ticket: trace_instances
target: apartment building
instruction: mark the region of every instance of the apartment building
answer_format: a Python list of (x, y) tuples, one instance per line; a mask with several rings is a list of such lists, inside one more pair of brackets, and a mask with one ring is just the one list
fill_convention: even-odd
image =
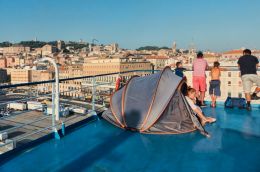
[[(83, 65), (83, 70), (85, 75), (94, 75), (110, 73), (114, 73), (130, 71), (137, 70), (151, 70), (152, 68), (151, 63), (141, 58), (137, 58), (133, 56), (132, 57), (118, 58), (111, 58), (99, 59), (99, 58), (88, 60), (90, 59), (85, 59), (85, 61)], [(117, 76), (106, 76), (98, 78), (104, 81), (108, 81), (108, 82), (116, 80)], [(122, 74), (125, 76), (132, 75), (130, 74)]]
[(31, 82), (31, 70), (23, 69), (13, 69), (11, 72), (11, 84), (25, 83), (30, 82)]
[(51, 45), (47, 44), (45, 45), (40, 49), (38, 49), (38, 54), (47, 55), (49, 55), (55, 52), (56, 52), (56, 47), (55, 47)]
[(10, 47), (3, 47), (3, 54), (12, 54), (14, 55), (22, 53), (30, 52), (30, 47), (18, 46), (12, 46)]
[(9, 67), (14, 67), (15, 65), (15, 61), (14, 57), (10, 56), (8, 57), (6, 57), (6, 66)]
[(11, 77), (11, 82), (12, 84), (23, 83), (31, 82), (44, 81), (49, 80), (53, 78), (53, 73), (45, 70), (41, 70), (23, 69), (13, 69), (10, 71)]
[(154, 69), (156, 70), (160, 70), (164, 68), (167, 64), (167, 62), (169, 59), (169, 57), (167, 56), (151, 55), (152, 56), (148, 55), (150, 56), (146, 56), (145, 59), (150, 62), (154, 65)]
[[(82, 97), (83, 95), (83, 93), (81, 89), (82, 87), (82, 79), (78, 80), (65, 81), (60, 83), (60, 91), (61, 95), (65, 96), (76, 97)], [(70, 65), (62, 66), (60, 69), (60, 78), (70, 78), (83, 76), (83, 66), (82, 64), (80, 65)], [(76, 91), (73, 91), (74, 90)]]

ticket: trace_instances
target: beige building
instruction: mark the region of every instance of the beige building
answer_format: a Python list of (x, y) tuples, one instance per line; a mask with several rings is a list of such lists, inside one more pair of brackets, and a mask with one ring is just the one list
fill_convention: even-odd
[(108, 45), (104, 46), (104, 50), (107, 51), (111, 52), (109, 53), (114, 53), (118, 51), (119, 49), (118, 44), (116, 43), (115, 43)]
[[(50, 71), (42, 70), (31, 70), (31, 82), (45, 81), (52, 80), (54, 75), (54, 73)], [(36, 87), (38, 91), (38, 92), (43, 93), (51, 93), (52, 89), (52, 84), (47, 83), (45, 84), (38, 84)]]
[(44, 45), (41, 49), (41, 54), (44, 55), (49, 55), (55, 52), (56, 52), (56, 47), (55, 47), (51, 45), (48, 44)]
[(45, 70), (40, 70), (22, 69), (13, 69), (10, 71), (11, 75), (11, 83), (13, 84), (22, 83), (35, 82), (40, 81), (44, 81), (49, 80), (53, 78), (53, 73)]
[(126, 57), (128, 58), (118, 58), (112, 59), (108, 58), (102, 59), (94, 59), (90, 60), (86, 59), (85, 60), (83, 67), (83, 70), (86, 75), (94, 75), (110, 73), (122, 72), (136, 70), (151, 70), (151, 63), (148, 61), (138, 58), (130, 58)]
[(216, 61), (220, 61), (220, 55), (213, 53), (204, 53), (204, 57), (207, 61), (209, 65), (211, 65)]
[(15, 61), (14, 57), (6, 57), (6, 63), (7, 67), (14, 67), (15, 65)]
[(166, 49), (162, 49), (158, 50), (158, 51), (157, 55), (160, 56), (169, 56), (169, 55), (172, 50)]
[(11, 84), (25, 83), (30, 82), (31, 82), (31, 70), (23, 69), (15, 69), (11, 71)]
[(3, 54), (18, 54), (26, 52), (30, 52), (30, 47), (18, 46), (12, 46), (10, 47), (4, 47), (3, 50)]
[[(80, 80), (74, 80), (62, 82), (60, 84), (60, 89), (61, 95), (73, 97), (81, 97), (84, 95), (81, 89), (82, 87), (82, 79), (78, 79)], [(64, 78), (62, 79), (69, 78), (78, 77), (83, 76), (83, 65), (69, 65), (67, 66), (63, 66), (60, 70), (60, 78)]]
[(20, 57), (14, 57), (14, 66), (20, 66)]
[(30, 78), (31, 76), (30, 81), (32, 82), (45, 81), (53, 79), (53, 75), (52, 72), (51, 72), (44, 70), (31, 70)]
[(151, 56), (146, 56), (145, 59), (150, 62), (154, 65), (154, 69), (156, 70), (160, 70), (164, 68), (168, 63), (166, 62), (170, 59), (169, 58), (168, 56), (161, 56), (153, 55)]

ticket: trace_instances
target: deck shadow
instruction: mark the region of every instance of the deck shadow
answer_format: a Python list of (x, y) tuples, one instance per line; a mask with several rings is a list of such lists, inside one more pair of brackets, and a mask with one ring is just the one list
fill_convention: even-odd
[(131, 133), (133, 132), (123, 130), (122, 132), (117, 135), (110, 137), (106, 139), (101, 143), (97, 145), (92, 149), (86, 152), (82, 155), (75, 159), (59, 169), (57, 170), (60, 171), (81, 171), (85, 170), (90, 167), (97, 161), (111, 152), (117, 147), (128, 139), (136, 133)]
[(17, 137), (18, 136), (26, 133), (27, 132), (19, 131), (13, 131), (15, 132), (10, 132), (8, 135), (9, 138)]
[(14, 125), (10, 125), (6, 124), (8, 125), (4, 124), (4, 126), (0, 126), (0, 133), (3, 129), (4, 130), (14, 127)]

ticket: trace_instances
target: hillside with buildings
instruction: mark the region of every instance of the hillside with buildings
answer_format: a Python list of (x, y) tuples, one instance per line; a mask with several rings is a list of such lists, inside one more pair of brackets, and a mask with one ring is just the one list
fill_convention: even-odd
[[(174, 70), (176, 61), (181, 61), (187, 70), (185, 73), (188, 79), (188, 83), (190, 84), (192, 74), (191, 69), (193, 60), (196, 56), (196, 48), (191, 48), (186, 50), (181, 48), (177, 49), (177, 45), (174, 41), (172, 48), (161, 48), (153, 46), (141, 47), (136, 50), (121, 49), (117, 43), (106, 45), (97, 45), (84, 42), (66, 42), (59, 40), (43, 44), (43, 42), (22, 41), (23, 44), (9, 44), (6, 42), (0, 43), (0, 72), (0, 82), (13, 84), (49, 80), (53, 78), (54, 74), (54, 69), (48, 64), (44, 63), (34, 64), (35, 61), (43, 57), (49, 57), (54, 59), (60, 66), (60, 78), (65, 78), (112, 73), (117, 73), (138, 70), (150, 71), (153, 70), (162, 70), (165, 66), (169, 66)], [(213, 52), (205, 51), (204, 56), (211, 67), (214, 61), (219, 61), (222, 67), (226, 69), (221, 77), (222, 81), (223, 96), (220, 98), (224, 101), (227, 96), (243, 97), (240, 75), (237, 69), (237, 60), (242, 54), (243, 49), (238, 49), (225, 52)], [(86, 80), (78, 80), (61, 83), (60, 88), (61, 92), (65, 92), (73, 89), (79, 89), (91, 81)], [(51, 92), (51, 88), (50, 84), (43, 84), (35, 88), (40, 93), (46, 93)], [(108, 82), (116, 82), (118, 75), (108, 76), (99, 77), (97, 81)], [(85, 96), (83, 92), (78, 91), (73, 93), (63, 93), (68, 96), (80, 97)], [(260, 50), (253, 50), (254, 55), (260, 58)], [(126, 78), (130, 78), (132, 74), (121, 74)]]

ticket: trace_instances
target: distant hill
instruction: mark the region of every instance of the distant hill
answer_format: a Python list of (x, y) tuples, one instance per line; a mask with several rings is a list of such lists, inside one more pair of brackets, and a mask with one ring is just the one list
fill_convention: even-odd
[[(36, 48), (40, 48), (47, 44), (54, 46), (58, 45), (57, 44), (57, 41), (51, 41), (47, 42), (43, 41), (22, 41), (18, 43), (13, 43), (15, 44), (8, 42), (2, 42), (0, 43), (0, 47), (7, 47), (15, 45), (19, 45), (27, 47)], [(88, 47), (88, 44), (84, 44), (76, 42), (73, 42), (71, 41), (67, 43), (66, 46), (72, 46), (76, 49), (80, 49), (84, 47)]]
[(8, 42), (1, 42), (0, 45), (0, 47), (7, 47), (12, 46), (12, 43)]
[(142, 50), (156, 50), (167, 49), (171, 49), (169, 47), (163, 46), (165, 47), (151, 46), (143, 46), (145, 47), (141, 47), (135, 50), (141, 51)]
[(18, 43), (2, 42), (0, 43), (0, 47), (7, 47), (12, 46), (19, 45), (27, 47), (35, 48), (39, 48), (47, 44), (54, 45), (58, 44), (57, 43), (56, 41), (47, 42), (39, 41), (22, 41)]
[(56, 46), (56, 41), (47, 42), (39, 41), (21, 41), (21, 42), (16, 44), (20, 45), (33, 48), (40, 48), (45, 45), (48, 44), (55, 46)]

